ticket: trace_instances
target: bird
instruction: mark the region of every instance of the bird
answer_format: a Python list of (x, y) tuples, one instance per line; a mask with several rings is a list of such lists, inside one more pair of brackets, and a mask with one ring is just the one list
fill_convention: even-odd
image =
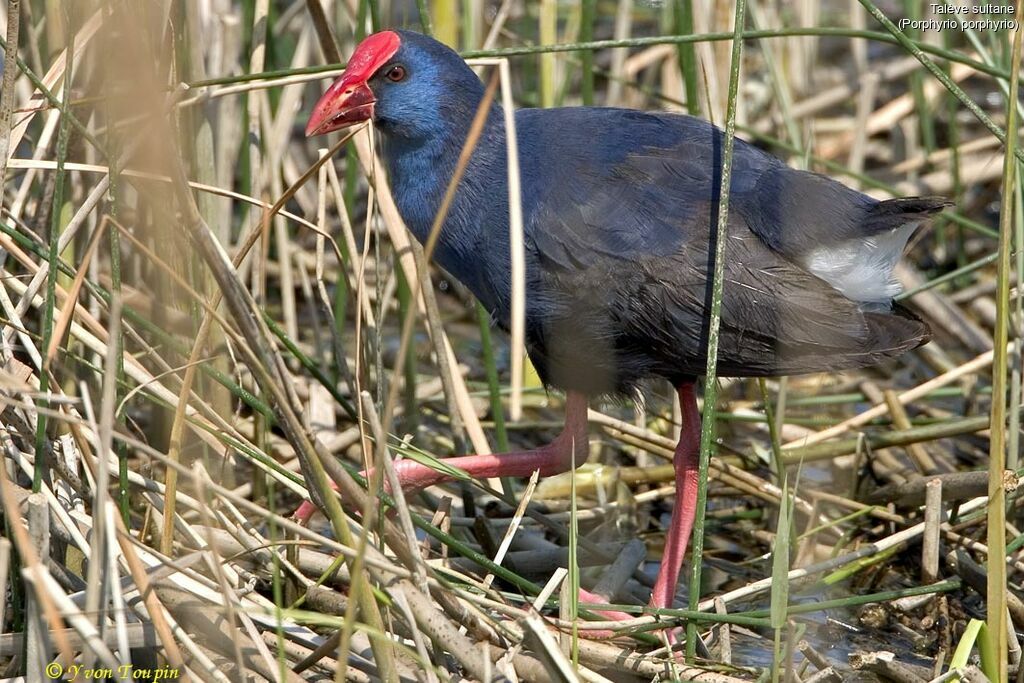
[[(676, 500), (650, 605), (671, 608), (696, 515), (700, 424), (696, 387), (706, 368), (716, 241), (725, 240), (717, 367), (720, 377), (765, 377), (839, 371), (876, 365), (928, 342), (931, 334), (926, 322), (893, 299), (901, 290), (893, 272), (912, 234), (951, 203), (941, 197), (875, 199), (822, 175), (797, 169), (742, 139), (734, 138), (727, 221), (718, 225), (726, 133), (705, 120), (677, 113), (606, 107), (520, 108), (513, 113), (520, 175), (526, 275), (525, 336), (527, 354), (545, 386), (566, 392), (564, 429), (550, 444), (522, 452), (452, 457), (445, 461), (476, 478), (556, 475), (584, 462), (588, 454), (588, 406), (592, 398), (632, 396), (649, 380), (668, 380), (679, 395), (682, 431), (674, 455)], [(501, 104), (487, 99), (485, 84), (454, 50), (432, 38), (409, 30), (385, 30), (366, 37), (355, 49), (344, 71), (315, 104), (305, 131), (308, 138), (371, 121), (381, 140), (382, 157), (400, 215), (420, 243), (428, 238), (479, 108), (487, 106), (483, 126), (440, 228), (433, 260), (474, 294), (500, 328), (510, 328), (511, 298), (507, 130)], [(395, 466), (403, 489), (414, 490), (446, 481), (449, 475), (405, 459)]]

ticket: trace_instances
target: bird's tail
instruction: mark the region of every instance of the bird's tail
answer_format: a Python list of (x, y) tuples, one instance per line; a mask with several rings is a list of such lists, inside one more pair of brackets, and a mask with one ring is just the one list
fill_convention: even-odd
[(902, 227), (909, 224), (918, 224), (954, 204), (944, 197), (934, 196), (920, 197), (897, 198), (880, 201), (869, 209), (863, 225), (867, 234), (873, 234)]
[(901, 256), (911, 235), (933, 215), (952, 204), (943, 197), (916, 197), (891, 199), (870, 205), (859, 224), (862, 236), (812, 250), (804, 256), (804, 265), (813, 273), (826, 281), (849, 298), (866, 306), (888, 309), (891, 301), (900, 291), (899, 282), (893, 277), (893, 269)]
[(927, 323), (909, 309), (894, 302), (889, 312), (868, 312), (865, 317), (873, 334), (877, 336), (875, 350), (884, 357), (892, 357), (926, 344), (931, 340), (931, 330)]

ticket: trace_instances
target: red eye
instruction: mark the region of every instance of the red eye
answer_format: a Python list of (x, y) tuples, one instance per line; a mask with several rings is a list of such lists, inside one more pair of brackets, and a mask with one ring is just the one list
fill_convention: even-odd
[(401, 65), (395, 65), (386, 72), (386, 77), (393, 82), (398, 82), (404, 80), (406, 76), (406, 69)]

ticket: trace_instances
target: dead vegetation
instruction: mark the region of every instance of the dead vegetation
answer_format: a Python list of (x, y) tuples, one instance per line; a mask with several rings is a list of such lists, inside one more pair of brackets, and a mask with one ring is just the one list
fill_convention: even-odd
[[(452, 454), (537, 445), (557, 430), (562, 398), (537, 386), (517, 341), (498, 333), (461, 286), (428, 264), (398, 217), (368, 129), (318, 150), (300, 134), (309, 106), (369, 26), (419, 25), (416, 3), (356, 0), (143, 2), (7, 0), (0, 124), (3, 193), (0, 238), (2, 518), (0, 545), (0, 674), (35, 681), (95, 669), (173, 671), (194, 680), (754, 680), (851, 681), (862, 672), (897, 681), (1020, 676), (1024, 567), (1020, 475), (1022, 204), (1015, 159), (1011, 30), (908, 33), (918, 56), (871, 17), (872, 3), (748, 1), (737, 119), (739, 132), (799, 166), (829, 174), (876, 196), (946, 194), (957, 206), (915, 237), (901, 276), (906, 303), (933, 326), (934, 342), (886, 367), (867, 372), (758, 382), (720, 380), (701, 581), (687, 609), (644, 611), (673, 499), (671, 456), (677, 422), (668, 387), (654, 386), (635, 402), (591, 406), (591, 459), (577, 473), (535, 482), (460, 482), (408, 497), (378, 495), (396, 456), (433, 462)], [(475, 3), (428, 2), (434, 33), (479, 58), (485, 79), (497, 72), (518, 105), (602, 104), (687, 110), (722, 124), (727, 111), (734, 2)], [(579, 584), (637, 618), (604, 622), (573, 599)], [(693, 658), (671, 656), (664, 629), (694, 625)], [(326, 508), (307, 528), (289, 517), (309, 497)], [(929, 12), (928, 2), (881, 8), (893, 17)], [(368, 495), (357, 472), (375, 465)]]

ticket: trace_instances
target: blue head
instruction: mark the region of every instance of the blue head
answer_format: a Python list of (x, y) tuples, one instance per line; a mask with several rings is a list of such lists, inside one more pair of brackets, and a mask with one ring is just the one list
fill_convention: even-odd
[[(484, 95), (484, 85), (457, 53), (427, 36), (407, 31), (384, 31), (367, 37), (355, 50), (344, 73), (329, 88), (315, 106), (306, 129), (307, 137), (338, 130), (371, 120), (383, 136), (383, 158), (388, 171), (396, 204), (407, 226), (422, 243), (427, 238), (456, 165), (459, 154)], [(489, 296), (483, 285), (486, 263), (479, 250), (484, 211), (507, 212), (507, 193), (501, 190), (505, 181), (503, 130), (495, 104), (490, 118), (450, 207), (433, 258), (486, 302)]]
[(342, 129), (370, 119), (385, 136), (415, 143), (437, 138), (451, 129), (452, 124), (460, 124), (471, 119), (483, 95), (483, 84), (457, 53), (441, 43), (421, 34), (404, 30), (382, 32), (369, 36), (355, 50), (344, 73), (330, 87), (316, 104), (306, 129), (307, 137)]

